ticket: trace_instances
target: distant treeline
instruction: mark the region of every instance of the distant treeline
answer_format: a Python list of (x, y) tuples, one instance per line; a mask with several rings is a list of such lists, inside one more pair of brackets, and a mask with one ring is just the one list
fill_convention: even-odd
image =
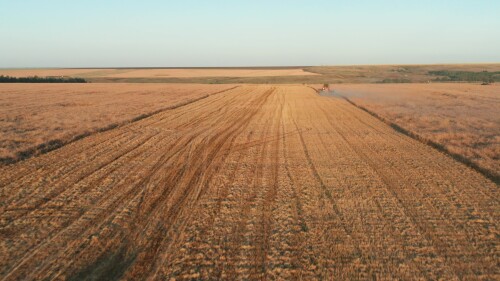
[(459, 71), (452, 71), (442, 70), (440, 71), (429, 71), (428, 74), (435, 76), (442, 76), (435, 79), (437, 81), (456, 81), (479, 82), (485, 82), (487, 83), (500, 82), (500, 71), (494, 72), (483, 71), (481, 72)]
[(63, 77), (40, 77), (36, 76), (24, 77), (15, 77), (0, 75), (0, 83), (87, 83), (86, 79), (81, 78)]

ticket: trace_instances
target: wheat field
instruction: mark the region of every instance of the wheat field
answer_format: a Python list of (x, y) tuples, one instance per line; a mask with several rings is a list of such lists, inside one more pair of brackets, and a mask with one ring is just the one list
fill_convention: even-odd
[(484, 86), (479, 84), (453, 83), (434, 83), (430, 84), (415, 84), (369, 85), (365, 84), (355, 85), (332, 85), (336, 94), (349, 98), (353, 102), (414, 133), (425, 139), (441, 145), (449, 152), (463, 157), (494, 177), (500, 178), (500, 85), (492, 85)]
[(0, 280), (36, 279), (129, 279), (191, 280), (196, 279), (327, 279), (333, 276), (342, 280), (404, 279), (489, 280), (499, 279), (499, 223), (498, 186), (477, 172), (432, 148), (401, 134), (369, 114), (340, 98), (319, 96), (313, 89), (303, 86), (243, 85), (179, 107), (164, 110), (149, 117), (85, 138), (43, 155), (0, 168)]
[(54, 148), (90, 134), (115, 127), (158, 111), (177, 106), (206, 97), (211, 94), (233, 88), (235, 85), (199, 85), (177, 84), (122, 84), (0, 84), (0, 164), (10, 163), (39, 154), (45, 150)]

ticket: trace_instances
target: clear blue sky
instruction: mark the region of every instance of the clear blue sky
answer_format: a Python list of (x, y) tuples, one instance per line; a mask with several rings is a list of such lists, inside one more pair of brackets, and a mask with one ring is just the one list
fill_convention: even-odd
[(500, 0), (410, 0), (377, 1), (293, 0), (184, 0), (180, 1), (134, 0), (0, 0), (0, 67), (45, 67), (206, 66), (322, 65), (361, 64), (444, 63), (477, 62), (500, 62)]

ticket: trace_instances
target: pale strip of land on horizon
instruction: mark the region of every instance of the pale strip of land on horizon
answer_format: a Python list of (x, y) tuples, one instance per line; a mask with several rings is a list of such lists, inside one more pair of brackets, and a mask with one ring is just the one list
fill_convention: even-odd
[(249, 69), (242, 68), (240, 69), (223, 68), (199, 69), (194, 68), (190, 69), (181, 68), (177, 69), (164, 68), (166, 69), (147, 68), (143, 69), (136, 69), (0, 69), (0, 75), (17, 77), (38, 76), (42, 77), (55, 76), (82, 77), (80, 78), (95, 77), (118, 78), (179, 78), (206, 77), (262, 77), (285, 76), (296, 76), (319, 75), (319, 74), (308, 72), (300, 68), (268, 69), (263, 68)]

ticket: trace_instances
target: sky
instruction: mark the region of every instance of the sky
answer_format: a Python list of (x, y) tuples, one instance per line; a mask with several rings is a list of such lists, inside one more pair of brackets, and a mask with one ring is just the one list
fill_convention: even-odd
[(410, 64), (500, 62), (500, 0), (371, 0), (342, 1), (330, 0), (189, 0), (176, 1), (144, 0), (0, 0), (0, 68), (35, 67), (121, 67), (280, 66), (377, 64)]

